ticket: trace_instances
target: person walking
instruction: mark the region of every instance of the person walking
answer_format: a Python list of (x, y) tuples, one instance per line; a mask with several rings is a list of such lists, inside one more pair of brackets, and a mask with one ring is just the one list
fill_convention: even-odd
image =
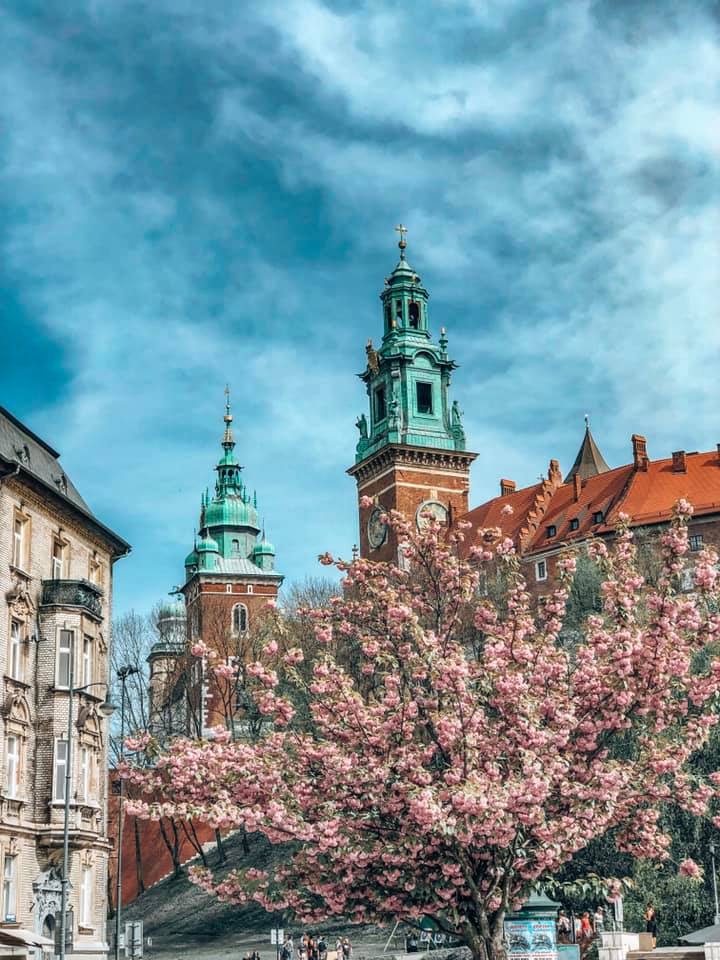
[(558, 943), (565, 944), (569, 944), (571, 931), (570, 922), (565, 910), (561, 908), (558, 912), (556, 924), (557, 928), (557, 937)]
[(342, 939), (342, 952), (341, 956), (338, 960), (349, 960), (352, 956), (352, 947), (347, 937)]
[(650, 934), (653, 940), (652, 949), (655, 949), (657, 942), (658, 926), (656, 912), (652, 902), (650, 901), (647, 905), (644, 915), (644, 919), (646, 924), (646, 932)]
[(593, 916), (593, 922), (596, 938), (601, 938), (605, 927), (605, 921), (604, 910), (602, 906), (597, 906)]
[(321, 933), (317, 939), (317, 944), (318, 954), (319, 960), (327, 960), (327, 944), (324, 937)]

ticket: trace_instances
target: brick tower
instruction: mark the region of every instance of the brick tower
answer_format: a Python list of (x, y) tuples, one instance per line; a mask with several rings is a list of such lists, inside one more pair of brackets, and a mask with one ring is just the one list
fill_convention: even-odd
[(450, 404), (448, 394), (454, 362), (448, 358), (445, 330), (441, 327), (439, 340), (435, 344), (428, 329), (428, 292), (406, 259), (405, 227), (396, 228), (400, 234), (400, 259), (380, 295), (383, 307), (384, 333), (379, 351), (368, 341), (366, 370), (359, 375), (367, 387), (370, 419), (363, 413), (356, 422), (360, 435), (356, 450), (356, 462), (347, 472), (357, 480), (358, 500), (369, 495), (374, 505), (359, 508), (361, 556), (380, 561), (397, 561), (397, 543), (380, 519), (383, 512), (395, 508), (419, 524), (429, 512), (450, 524), (468, 511), (469, 469), (477, 455), (466, 450), (465, 434), (457, 401)]
[[(252, 627), (254, 617), (268, 602), (276, 598), (283, 579), (275, 570), (275, 550), (259, 524), (256, 493), (250, 494), (242, 479), (242, 468), (235, 457), (229, 394), (226, 389), (225, 429), (222, 441), (223, 452), (216, 467), (217, 475), (214, 497), (207, 492), (202, 496), (198, 538), (185, 561), (186, 580), (181, 589), (186, 603), (188, 639), (191, 645), (201, 639), (224, 659), (241, 654), (244, 637)], [(202, 727), (222, 722), (206, 686)]]

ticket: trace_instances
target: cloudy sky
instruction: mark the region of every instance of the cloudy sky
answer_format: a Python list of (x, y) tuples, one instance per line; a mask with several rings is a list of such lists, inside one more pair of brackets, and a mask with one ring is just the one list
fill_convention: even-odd
[(718, 383), (720, 61), (716, 3), (687, 1), (396, 0), (245, 0), (5, 0), (0, 6), (0, 401), (61, 451), (66, 469), (96, 512), (135, 546), (116, 569), (117, 609), (147, 609), (180, 579), (203, 489), (219, 453), (224, 383), (231, 385), (239, 452), (288, 579), (316, 573), (315, 555), (327, 548), (347, 554), (357, 537), (353, 483), (343, 472), (354, 460), (355, 418), (363, 409), (364, 343), (382, 328), (378, 294), (396, 259), (394, 224), (408, 224), (409, 258), (431, 293), (431, 325), (448, 327), (451, 354), (461, 364), (452, 388), (465, 413), (469, 444), (480, 454), (473, 471), (472, 504), (495, 494), (500, 475), (530, 484), (555, 455), (567, 469), (580, 442), (585, 412), (610, 465), (629, 461), (631, 432), (645, 432), (654, 458), (678, 449), (709, 449), (719, 440)]

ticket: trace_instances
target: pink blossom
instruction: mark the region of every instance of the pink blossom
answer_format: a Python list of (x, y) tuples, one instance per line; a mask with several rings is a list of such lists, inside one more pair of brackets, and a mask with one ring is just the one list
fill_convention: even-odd
[(691, 858), (685, 858), (679, 865), (679, 874), (695, 881), (701, 881), (703, 878), (703, 872), (701, 867)]

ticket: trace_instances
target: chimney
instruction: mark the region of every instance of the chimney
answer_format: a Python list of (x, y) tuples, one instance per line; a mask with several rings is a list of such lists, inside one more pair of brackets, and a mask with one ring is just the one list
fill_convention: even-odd
[(686, 455), (684, 450), (678, 451), (672, 453), (672, 471), (684, 473), (686, 472)]
[(582, 480), (579, 473), (575, 473), (573, 477), (574, 491), (574, 499), (577, 503), (580, 497), (582, 486)]
[(516, 488), (516, 482), (512, 480), (506, 479), (500, 479), (500, 496), (507, 496), (515, 492)]
[(633, 454), (634, 468), (646, 471), (648, 466), (647, 445), (646, 437), (636, 434), (632, 434)]

